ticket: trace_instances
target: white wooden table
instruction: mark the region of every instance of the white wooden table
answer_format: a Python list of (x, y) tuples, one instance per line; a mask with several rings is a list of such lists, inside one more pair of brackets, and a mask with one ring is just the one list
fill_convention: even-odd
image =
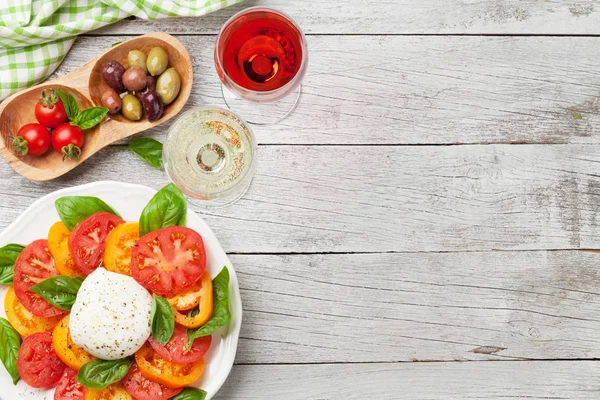
[[(251, 190), (232, 208), (202, 214), (220, 238), (239, 274), (245, 314), (236, 365), (218, 400), (366, 399), (599, 399), (600, 387), (600, 253), (600, 193), (600, 3), (589, 0), (268, 0), (253, 1), (199, 19), (150, 21), (128, 20), (79, 39), (56, 75), (65, 75), (115, 42), (153, 30), (176, 34), (192, 55), (195, 68), (194, 89), (188, 106), (222, 102), (212, 57), (215, 34), (230, 15), (249, 5), (268, 5), (291, 14), (308, 33), (310, 64), (299, 109), (281, 124), (255, 128), (260, 143), (259, 166)], [(113, 145), (61, 179), (39, 184), (16, 175), (5, 163), (0, 166), (0, 227), (5, 227), (38, 197), (60, 188), (105, 179), (142, 183), (158, 189), (168, 181), (163, 173), (146, 166), (125, 149)], [(143, 135), (163, 138), (166, 124)]]

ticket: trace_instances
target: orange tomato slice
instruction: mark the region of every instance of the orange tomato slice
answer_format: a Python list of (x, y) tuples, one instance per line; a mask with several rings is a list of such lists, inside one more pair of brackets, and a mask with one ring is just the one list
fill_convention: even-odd
[(57, 271), (61, 274), (73, 277), (76, 276), (86, 276), (77, 269), (72, 258), (68, 245), (70, 234), (70, 232), (66, 226), (61, 222), (56, 222), (50, 229), (48, 235), (48, 244), (49, 250), (54, 260)]
[(101, 390), (96, 390), (88, 388), (85, 389), (85, 393), (84, 400), (135, 400), (123, 387), (120, 383), (109, 385), (109, 386)]
[[(200, 281), (199, 286), (195, 285), (189, 290), (179, 295), (167, 299), (172, 306), (174, 310), (175, 321), (181, 325), (190, 328), (196, 328), (202, 326), (209, 320), (212, 315), (213, 309), (213, 300), (212, 279), (209, 273), (205, 271)], [(197, 306), (199, 312), (195, 315), (187, 312), (183, 313), (178, 311), (188, 310)], [(196, 303), (189, 308), (188, 305)]]
[(200, 378), (204, 370), (204, 362), (202, 359), (193, 363), (179, 364), (168, 361), (163, 358), (157, 353), (146, 343), (135, 355), (136, 363), (142, 375), (147, 379), (163, 385), (170, 388), (180, 388), (188, 385)]
[(95, 359), (95, 358), (84, 350), (78, 347), (73, 341), (70, 334), (69, 323), (69, 315), (67, 315), (54, 328), (52, 341), (54, 349), (58, 356), (66, 365), (75, 370), (79, 370), (83, 365)]
[(139, 224), (135, 222), (117, 225), (109, 234), (106, 243), (106, 249), (104, 255), (103, 263), (106, 269), (110, 271), (126, 275), (131, 275), (130, 267), (132, 250), (139, 238)]
[[(5, 295), (4, 306), (7, 318), (11, 324), (22, 337), (28, 336), (34, 333), (51, 331), (62, 317), (61, 315), (48, 318), (39, 317), (29, 312), (17, 298), (13, 287), (10, 287)], [(4, 344), (0, 343), (0, 347)]]

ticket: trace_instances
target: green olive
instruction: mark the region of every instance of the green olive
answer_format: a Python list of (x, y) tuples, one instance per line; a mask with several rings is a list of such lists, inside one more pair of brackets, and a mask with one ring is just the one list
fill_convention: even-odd
[(152, 76), (159, 75), (164, 72), (168, 65), (168, 54), (163, 48), (159, 47), (154, 47), (149, 51), (147, 59), (147, 69)]
[(137, 50), (131, 50), (128, 54), (128, 59), (127, 57), (129, 67), (139, 67), (143, 69), (145, 73), (148, 73), (147, 64), (147, 58), (145, 53), (141, 51)]
[(121, 111), (125, 118), (133, 121), (137, 121), (141, 119), (143, 113), (141, 104), (139, 100), (135, 96), (131, 94), (126, 94), (122, 99), (122, 107)]
[(156, 83), (156, 90), (165, 106), (166, 105), (170, 104), (177, 96), (180, 90), (181, 84), (181, 80), (180, 76), (174, 68), (169, 68), (164, 72), (160, 75)]

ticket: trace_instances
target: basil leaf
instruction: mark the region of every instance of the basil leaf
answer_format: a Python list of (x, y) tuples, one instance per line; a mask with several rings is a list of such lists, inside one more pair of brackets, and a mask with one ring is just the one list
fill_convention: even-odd
[(76, 298), (78, 290), (83, 282), (83, 278), (79, 277), (72, 278), (66, 275), (60, 275), (45, 280), (31, 287), (30, 290), (38, 294), (52, 305), (65, 310), (71, 310)]
[(188, 329), (188, 348), (191, 348), (194, 340), (201, 337), (208, 336), (212, 334), (222, 327), (226, 326), (231, 321), (231, 314), (229, 308), (229, 287), (230, 275), (227, 267), (224, 267), (220, 273), (213, 279), (213, 298), (214, 303), (212, 316), (206, 324), (195, 331)]
[(12, 326), (9, 321), (4, 318), (0, 317), (0, 359), (8, 372), (12, 378), (13, 384), (15, 384), (21, 379), (17, 368), (17, 360), (18, 354), (21, 344), (21, 338), (17, 331)]
[(164, 346), (171, 338), (173, 334), (175, 325), (173, 309), (167, 300), (159, 296), (154, 295), (151, 311), (151, 326), (152, 338)]
[(573, 114), (573, 118), (576, 120), (580, 120), (582, 119), (582, 115), (579, 113), (574, 115)]
[(111, 47), (114, 47), (122, 43), (123, 42), (116, 42), (112, 44)]
[(66, 196), (60, 198), (55, 201), (55, 206), (61, 220), (70, 231), (80, 222), (86, 218), (98, 212), (109, 212), (119, 217), (119, 214), (97, 197), (75, 196)]
[(163, 148), (163, 144), (156, 140), (149, 138), (141, 138), (133, 140), (129, 143), (128, 148), (135, 153), (138, 157), (151, 166), (155, 168), (162, 169), (164, 168), (162, 156)]
[(170, 226), (181, 226), (185, 225), (187, 212), (187, 207), (185, 199), (181, 190), (171, 183), (160, 190), (149, 202), (143, 210), (139, 220), (140, 237), (158, 229)]
[(14, 265), (18, 257), (22, 251), (25, 247), (21, 245), (15, 244), (8, 244), (0, 249), (0, 284), (9, 285), (13, 284), (14, 269)]
[(69, 94), (65, 94), (65, 93), (59, 90), (55, 89), (55, 92), (61, 100), (65, 109), (68, 118), (71, 122), (77, 117), (80, 112), (79, 106), (76, 100), (73, 95)]
[(190, 387), (185, 387), (182, 392), (169, 399), (172, 400), (203, 400), (207, 397), (207, 392), (203, 390)]
[(77, 375), (77, 381), (85, 387), (98, 390), (101, 390), (113, 383), (118, 382), (126, 375), (132, 363), (133, 359), (131, 358), (127, 358), (123, 359), (106, 361), (98, 359), (84, 364), (80, 369)]
[(108, 108), (104, 107), (91, 107), (80, 112), (75, 119), (71, 121), (71, 125), (79, 126), (82, 130), (86, 130), (91, 128), (97, 125), (104, 119), (108, 112)]

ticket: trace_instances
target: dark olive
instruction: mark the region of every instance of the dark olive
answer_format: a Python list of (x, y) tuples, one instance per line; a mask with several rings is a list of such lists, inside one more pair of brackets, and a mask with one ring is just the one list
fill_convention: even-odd
[(125, 88), (131, 91), (141, 91), (146, 87), (147, 83), (147, 76), (143, 69), (139, 67), (130, 67), (124, 72), (122, 79), (123, 84)]
[(123, 74), (125, 73), (125, 69), (119, 62), (112, 60), (103, 65), (102, 74), (103, 79), (108, 86), (116, 90), (121, 91), (124, 89), (123, 82)]
[(110, 113), (114, 114), (118, 113), (121, 109), (122, 105), (122, 101), (118, 93), (114, 89), (110, 88), (104, 91), (101, 98), (101, 102), (104, 107), (108, 108)]
[(145, 113), (149, 121), (154, 121), (158, 119), (162, 116), (164, 110), (164, 106), (162, 101), (159, 95), (154, 91), (149, 90), (141, 96), (141, 100), (143, 107)]
[(147, 76), (147, 84), (146, 88), (140, 91), (135, 91), (135, 95), (138, 99), (138, 100), (142, 101), (142, 96), (149, 91), (155, 91), (156, 86), (156, 82), (154, 78), (152, 76), (148, 75)]
[(155, 91), (156, 87), (156, 79), (149, 75), (147, 75), (147, 88), (152, 91)]

